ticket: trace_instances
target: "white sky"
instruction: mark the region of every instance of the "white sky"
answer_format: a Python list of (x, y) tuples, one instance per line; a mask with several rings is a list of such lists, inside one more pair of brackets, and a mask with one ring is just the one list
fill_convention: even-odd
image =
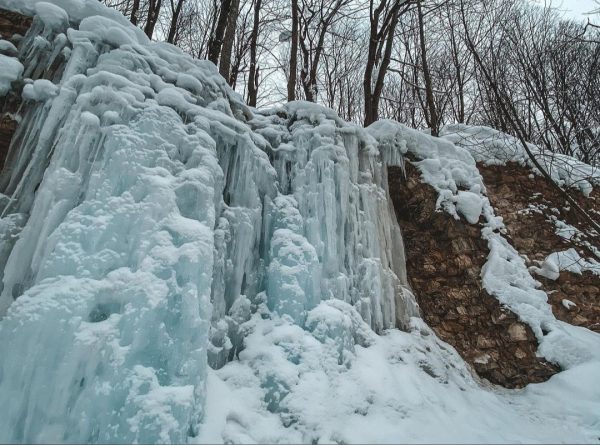
[[(533, 0), (536, 2), (542, 4), (550, 4), (553, 6), (565, 11), (565, 13), (577, 18), (585, 19), (586, 17), (584, 14), (593, 10), (598, 9), (599, 5), (592, 0)], [(593, 18), (593, 15), (588, 17)]]

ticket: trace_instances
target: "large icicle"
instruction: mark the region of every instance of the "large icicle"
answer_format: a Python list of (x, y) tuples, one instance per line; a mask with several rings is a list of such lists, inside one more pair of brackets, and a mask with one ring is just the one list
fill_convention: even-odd
[[(270, 156), (279, 178), (280, 193), (295, 197), (288, 211), (298, 213), (303, 225), (301, 233), (314, 248), (320, 264), (320, 294), (317, 300), (308, 298), (305, 310), (310, 310), (320, 300), (338, 298), (354, 305), (369, 324), (377, 331), (396, 326), (407, 326), (409, 318), (419, 312), (407, 287), (402, 238), (387, 193), (387, 169), (374, 140), (360, 128), (346, 124), (330, 110), (310, 103), (294, 102), (250, 123), (271, 142)], [(398, 148), (395, 162), (402, 162), (402, 152)]]

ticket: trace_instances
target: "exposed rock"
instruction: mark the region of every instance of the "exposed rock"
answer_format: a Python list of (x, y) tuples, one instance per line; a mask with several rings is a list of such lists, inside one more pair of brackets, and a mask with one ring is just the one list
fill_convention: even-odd
[[(586, 242), (600, 248), (589, 226), (564, 199), (543, 177), (532, 175), (530, 170), (513, 163), (503, 166), (478, 166), (486, 185), (488, 196), (498, 215), (502, 216), (507, 229), (507, 236), (520, 253), (526, 256), (530, 266), (535, 266), (553, 252), (562, 251), (573, 248), (585, 257), (594, 257)], [(559, 320), (600, 332), (600, 277), (590, 272), (585, 272), (581, 275), (566, 271), (561, 271), (558, 279), (553, 281), (540, 276), (535, 277), (543, 284), (543, 289), (547, 291), (554, 314)], [(596, 187), (589, 198), (573, 190), (572, 195), (582, 208), (596, 216), (600, 207), (600, 193)], [(580, 239), (574, 238), (568, 240), (557, 235), (555, 227), (554, 218), (561, 220), (581, 231), (584, 235)], [(576, 304), (568, 310), (562, 302), (566, 299)]]
[[(0, 97), (0, 170), (4, 164), (13, 135), (17, 127), (17, 121), (15, 117), (21, 103), (21, 95), (11, 91), (4, 97)], [(0, 39), (11, 40), (15, 34), (24, 35), (32, 24), (32, 18), (0, 8)]]
[(6, 113), (0, 115), (0, 168), (3, 166), (5, 161), (12, 137), (16, 130), (17, 124), (16, 120), (12, 118), (10, 114)]
[(26, 16), (0, 8), (0, 38), (6, 40), (10, 40), (15, 34), (24, 35), (31, 25), (32, 21), (31, 17)]
[(403, 233), (408, 261), (407, 268), (410, 283), (414, 290), (424, 319), (434, 330), (439, 337), (453, 346), (474, 368), (479, 375), (494, 383), (510, 388), (521, 387), (529, 383), (545, 381), (560, 369), (535, 355), (538, 345), (532, 330), (528, 326), (520, 322), (517, 316), (482, 289), (480, 275), (481, 269), (489, 252), (486, 241), (482, 239), (479, 225), (469, 224), (465, 219), (457, 220), (445, 212), (435, 210), (437, 193), (432, 187), (421, 182), (419, 173), (412, 165), (406, 164), (407, 178), (403, 178), (402, 170), (398, 168), (389, 168), (390, 192)]

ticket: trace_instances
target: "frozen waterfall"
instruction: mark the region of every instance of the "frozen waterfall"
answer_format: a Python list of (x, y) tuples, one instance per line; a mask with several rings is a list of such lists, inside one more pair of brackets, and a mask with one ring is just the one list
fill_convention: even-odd
[[(329, 110), (307, 103), (293, 103), (281, 108), (260, 112), (248, 108), (218, 75), (212, 63), (190, 59), (173, 46), (151, 42), (119, 16), (95, 3), (64, 0), (53, 2), (2, 0), (0, 6), (36, 13), (33, 25), (18, 47), (22, 71), (13, 84), (22, 87), (21, 119), (1, 177), (0, 268), (3, 272), (0, 300), (0, 400), (11, 402), (0, 417), (0, 442), (182, 442), (197, 434), (205, 400), (208, 366), (218, 369), (242, 350), (245, 324), (253, 314), (286, 318), (301, 328), (316, 330), (319, 312), (310, 312), (325, 300), (342, 300), (347, 306), (327, 306), (344, 314), (353, 306), (363, 322), (343, 314), (340, 323), (367, 323), (375, 331), (406, 326), (419, 311), (407, 285), (401, 234), (387, 193), (387, 164), (402, 164), (402, 144), (384, 148), (361, 128), (343, 122)], [(342, 331), (331, 325), (320, 334), (339, 338)]]

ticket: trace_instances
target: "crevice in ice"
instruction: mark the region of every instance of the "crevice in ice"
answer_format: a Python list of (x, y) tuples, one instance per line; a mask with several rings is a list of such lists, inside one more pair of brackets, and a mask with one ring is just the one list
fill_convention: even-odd
[[(92, 323), (96, 323), (101, 322), (108, 319), (112, 314), (119, 314), (122, 310), (122, 303), (112, 302), (114, 303), (101, 303), (96, 305), (90, 312), (88, 316), (88, 321)], [(84, 379), (82, 377), (82, 382)]]

